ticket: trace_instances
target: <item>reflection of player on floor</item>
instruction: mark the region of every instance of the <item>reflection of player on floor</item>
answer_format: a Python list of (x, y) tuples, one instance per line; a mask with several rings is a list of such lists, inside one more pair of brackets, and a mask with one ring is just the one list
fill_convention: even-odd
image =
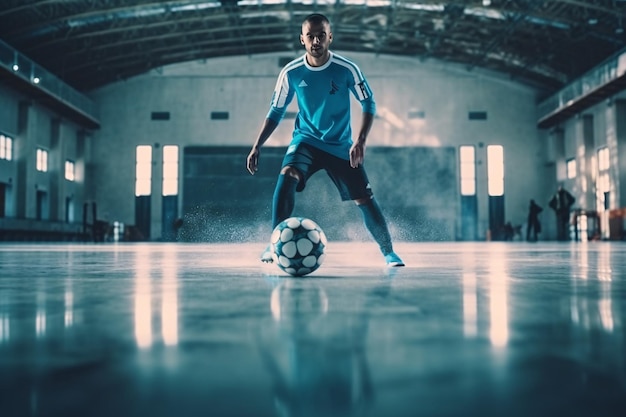
[[(367, 354), (370, 312), (375, 311), (379, 303), (385, 303), (391, 291), (391, 280), (386, 280), (365, 292), (349, 290), (349, 298), (345, 294), (329, 293), (313, 281), (299, 280), (281, 281), (272, 291), (270, 304), (275, 326), (262, 328), (258, 335), (257, 346), (264, 364), (272, 379), (271, 387), (274, 395), (274, 401), (279, 416), (346, 416), (365, 415), (375, 399), (374, 390)], [(354, 307), (362, 303), (362, 307), (355, 311)], [(341, 303), (348, 299), (348, 305)]]
[[(342, 200), (353, 200), (361, 210), (366, 226), (378, 244), (388, 266), (404, 266), (403, 262), (394, 252), (386, 221), (374, 197), (363, 164), (367, 136), (372, 125), (375, 112), (375, 104), (371, 90), (359, 68), (352, 62), (330, 51), (329, 47), (333, 39), (329, 20), (321, 14), (312, 14), (303, 21), (300, 40), (306, 51), (305, 55), (287, 64), (280, 73), (272, 98), (271, 107), (260, 132), (247, 158), (247, 168), (252, 175), (257, 171), (261, 146), (267, 141), (282, 119), (291, 100), (296, 94), (299, 108), (291, 143), (284, 158), (273, 197), (273, 227), (291, 215), (295, 204), (295, 192), (303, 190), (309, 177), (319, 170), (325, 169), (340, 193)], [(363, 110), (361, 126), (356, 141), (352, 140), (350, 109), (350, 93), (360, 101)], [(263, 262), (271, 262), (271, 253), (267, 250), (262, 256)]]

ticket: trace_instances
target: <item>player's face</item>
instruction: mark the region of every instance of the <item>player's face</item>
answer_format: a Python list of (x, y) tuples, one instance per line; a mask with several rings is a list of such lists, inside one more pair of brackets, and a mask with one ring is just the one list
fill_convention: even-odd
[(305, 22), (302, 26), (302, 33), (300, 37), (301, 42), (304, 46), (307, 53), (314, 61), (309, 63), (317, 64), (326, 60), (329, 54), (329, 47), (332, 41), (332, 35), (329, 24), (325, 22), (319, 23), (315, 23)]

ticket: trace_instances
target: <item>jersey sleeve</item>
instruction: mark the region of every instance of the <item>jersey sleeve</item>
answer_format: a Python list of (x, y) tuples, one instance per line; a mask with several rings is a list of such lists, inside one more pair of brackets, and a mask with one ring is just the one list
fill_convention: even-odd
[(362, 111), (366, 113), (376, 114), (376, 105), (373, 97), (373, 93), (367, 81), (361, 71), (355, 65), (355, 71), (352, 72), (353, 78), (353, 83), (351, 83), (351, 90), (354, 95), (361, 104)]
[(282, 120), (286, 112), (287, 108), (294, 96), (294, 91), (290, 84), (288, 73), (285, 68), (284, 68), (279, 75), (272, 97), (269, 111), (267, 115), (267, 118), (278, 123)]

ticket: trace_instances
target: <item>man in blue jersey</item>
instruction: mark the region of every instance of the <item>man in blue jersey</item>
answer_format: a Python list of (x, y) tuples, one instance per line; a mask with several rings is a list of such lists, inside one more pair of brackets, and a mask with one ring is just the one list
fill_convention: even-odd
[[(292, 140), (285, 155), (273, 198), (272, 221), (274, 227), (290, 216), (295, 205), (295, 192), (303, 190), (309, 177), (319, 170), (324, 169), (332, 179), (344, 201), (353, 200), (362, 212), (366, 227), (379, 245), (388, 266), (404, 266), (403, 262), (393, 250), (392, 242), (384, 216), (374, 197), (363, 164), (367, 136), (374, 120), (375, 106), (372, 92), (365, 78), (356, 64), (330, 51), (332, 36), (329, 19), (320, 14), (311, 14), (303, 21), (300, 40), (306, 51), (304, 55), (287, 64), (280, 72), (273, 95), (270, 109), (259, 134), (247, 158), (247, 169), (253, 175), (257, 171), (261, 146), (267, 141), (282, 119), (291, 100), (296, 96), (299, 109), (295, 124)], [(362, 119), (358, 135), (353, 142), (350, 121), (350, 94), (357, 98), (362, 107)], [(269, 248), (262, 254), (261, 261), (273, 262)]]

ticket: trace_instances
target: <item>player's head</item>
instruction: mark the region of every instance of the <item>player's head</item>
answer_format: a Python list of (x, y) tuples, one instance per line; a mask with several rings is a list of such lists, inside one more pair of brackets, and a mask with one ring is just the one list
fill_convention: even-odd
[(332, 35), (330, 22), (327, 17), (321, 14), (315, 13), (306, 17), (302, 24), (300, 39), (301, 43), (305, 48), (307, 54), (316, 59), (325, 57), (329, 52), (329, 47), (332, 41)]

